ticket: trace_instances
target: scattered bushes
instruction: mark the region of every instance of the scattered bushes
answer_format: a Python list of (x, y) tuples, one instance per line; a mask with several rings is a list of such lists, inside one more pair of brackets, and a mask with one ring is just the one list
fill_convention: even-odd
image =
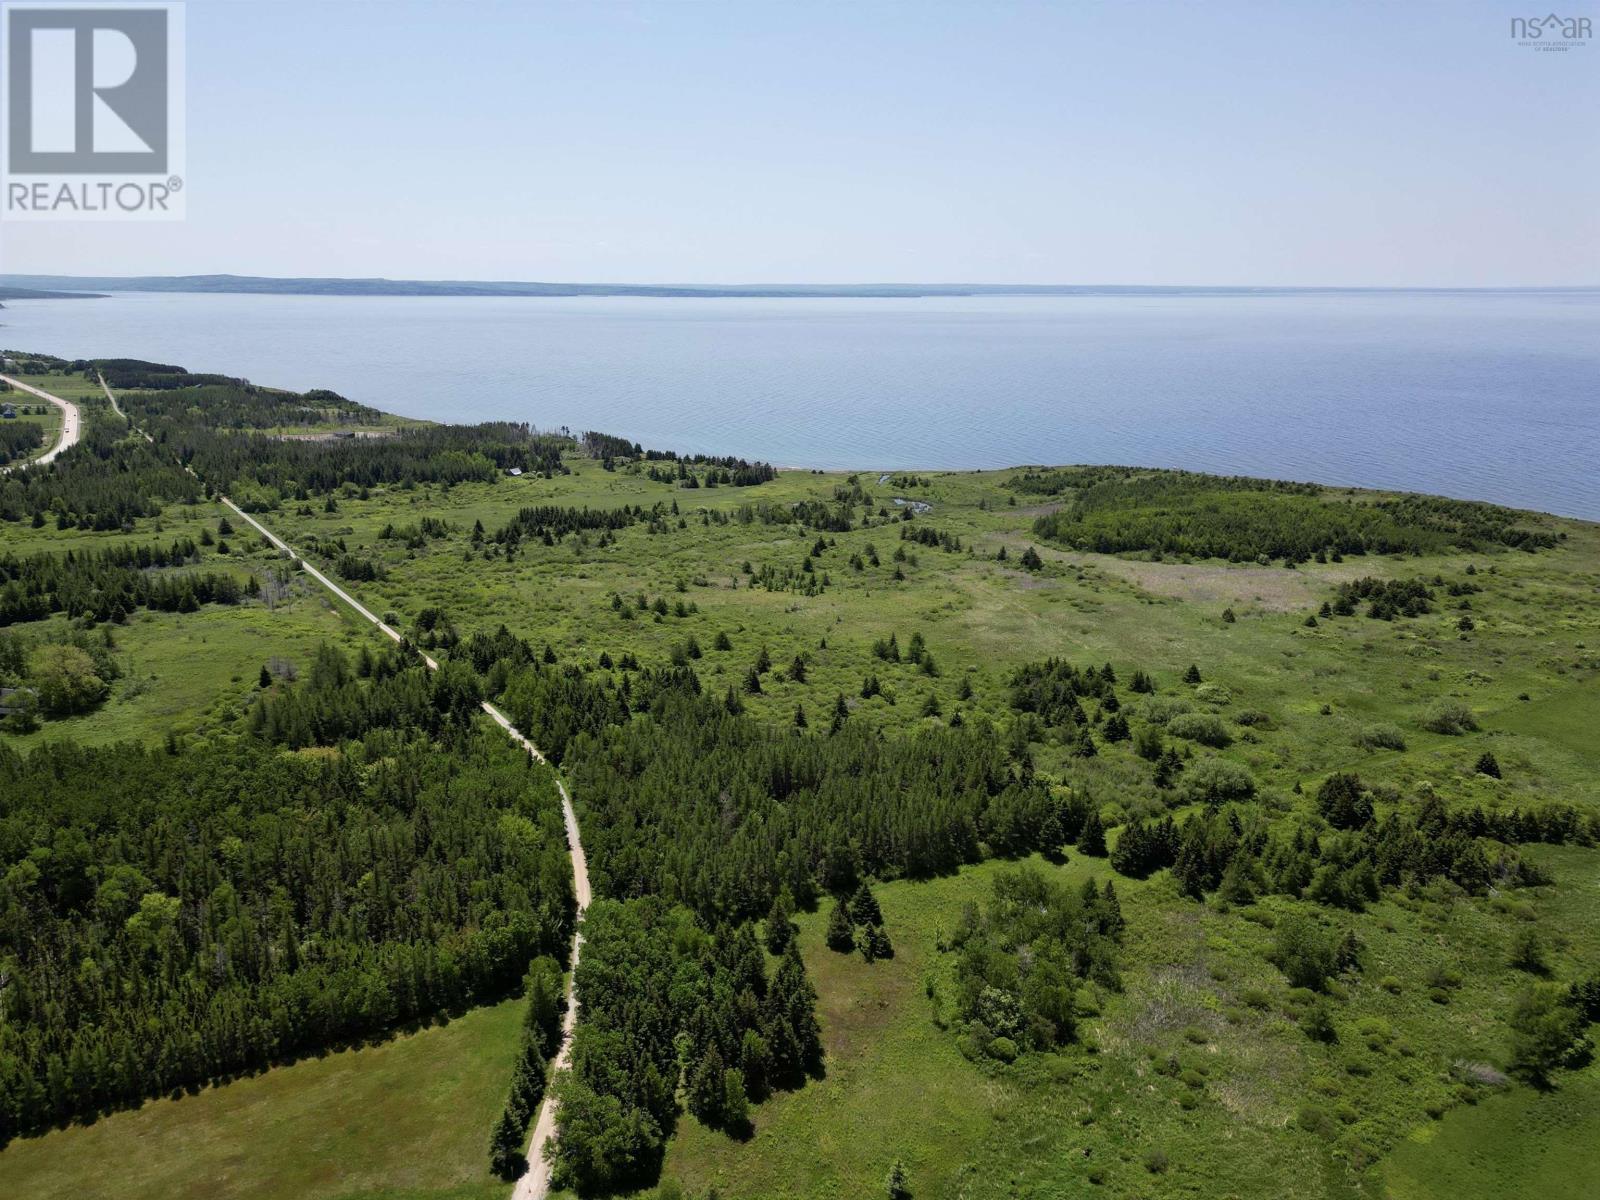
[(1116, 958), (1123, 927), (1120, 904), (1109, 881), (1102, 889), (1090, 879), (1081, 889), (1067, 888), (1034, 869), (1022, 868), (997, 875), (990, 903), (969, 909), (949, 945), (956, 955), (957, 1007), (972, 1049), (1008, 1062), (1027, 1050), (1048, 1049), (1071, 1041), (1075, 1035), (1075, 995), (1085, 979), (1110, 987), (1120, 987)]
[(1477, 730), (1479, 726), (1470, 708), (1460, 701), (1451, 699), (1440, 699), (1427, 707), (1420, 718), (1422, 728), (1435, 733), (1456, 736)]
[(1407, 747), (1403, 733), (1399, 728), (1391, 723), (1377, 723), (1364, 726), (1359, 730), (1355, 738), (1355, 743), (1363, 749), (1370, 751), (1382, 749), (1404, 751)]
[(1214, 805), (1247, 800), (1254, 796), (1256, 791), (1255, 781), (1249, 770), (1240, 764), (1221, 758), (1207, 758), (1185, 771), (1181, 788), (1183, 796), (1188, 800)]
[(1167, 723), (1167, 729), (1170, 734), (1214, 748), (1221, 749), (1231, 744), (1232, 738), (1222, 720), (1216, 714), (1182, 713), (1172, 717)]

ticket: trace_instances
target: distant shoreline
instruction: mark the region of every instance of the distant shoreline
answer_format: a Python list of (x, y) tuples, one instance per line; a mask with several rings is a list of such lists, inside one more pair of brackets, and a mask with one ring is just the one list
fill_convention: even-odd
[(184, 276), (85, 276), (0, 274), (0, 300), (78, 298), (125, 292), (208, 294), (454, 297), (547, 297), (759, 298), (782, 299), (825, 298), (872, 298), (895, 299), (981, 297), (1152, 297), (1416, 294), (1576, 294), (1600, 290), (1600, 285), (1574, 286), (1454, 287), (1310, 287), (1203, 285), (1018, 284), (945, 283), (927, 284), (883, 283), (859, 284), (598, 284), (546, 282), (242, 276), (223, 274)]
[(7, 286), (0, 283), (0, 309), (5, 308), (4, 301), (13, 300), (41, 300), (107, 298), (99, 293), (80, 291), (57, 291)]

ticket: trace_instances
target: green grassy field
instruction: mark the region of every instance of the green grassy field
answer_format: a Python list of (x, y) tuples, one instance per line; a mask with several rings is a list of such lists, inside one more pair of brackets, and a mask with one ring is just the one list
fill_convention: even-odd
[(1600, 1143), (1600, 1069), (1593, 1066), (1565, 1077), (1557, 1088), (1544, 1092), (1522, 1089), (1455, 1112), (1436, 1126), (1419, 1127), (1415, 1137), (1399, 1146), (1383, 1168), (1384, 1180), (1392, 1200), (1505, 1200), (1512, 1197), (1537, 1196), (1549, 1200), (1587, 1200), (1595, 1191), (1595, 1146)]
[[(271, 598), (249, 600), (238, 606), (207, 605), (191, 615), (139, 610), (124, 624), (109, 627), (121, 673), (104, 704), (87, 714), (47, 720), (32, 734), (0, 733), (22, 747), (64, 737), (95, 745), (128, 738), (155, 742), (170, 732), (191, 733), (240, 710), (254, 692), (261, 667), (273, 659), (303, 669), (321, 642), (353, 647), (370, 636), (367, 625), (308, 578), (286, 571), (280, 555), (237, 533), (231, 539), (233, 553), (227, 557), (205, 550), (202, 570), (226, 570), (242, 582), (251, 575), (270, 586)], [(182, 536), (200, 540), (203, 531), (215, 531), (226, 510), (206, 502), (195, 506), (171, 506), (158, 518), (141, 520), (133, 531), (113, 533), (21, 525), (6, 529), (6, 551), (20, 556), (99, 549), (119, 545), (169, 544)], [(62, 633), (70, 626), (63, 617), (16, 627), (24, 636)]]
[[(963, 1060), (950, 1033), (937, 1027), (928, 982), (938, 991), (950, 965), (936, 945), (1009, 863), (988, 862), (941, 881), (885, 884), (878, 892), (897, 957), (873, 964), (824, 948), (819, 914), (802, 920), (806, 962), (819, 988), (829, 1071), (823, 1081), (758, 1107), (753, 1140), (742, 1144), (684, 1117), (664, 1170), (694, 1196), (715, 1185), (724, 1196), (843, 1197), (876, 1194), (892, 1160), (904, 1159), (919, 1197), (1050, 1197), (1068, 1195), (1254, 1197), (1384, 1196), (1386, 1185), (1406, 1200), (1457, 1195), (1446, 1185), (1426, 1192), (1430, 1154), (1455, 1159), (1454, 1146), (1468, 1143), (1493, 1163), (1496, 1180), (1465, 1196), (1511, 1197), (1552, 1169), (1573, 1183), (1595, 1167), (1593, 1070), (1570, 1077), (1559, 1103), (1519, 1085), (1470, 1107), (1458, 1104), (1451, 1064), (1503, 1058), (1503, 1034), (1490, 1019), (1510, 1002), (1503, 950), (1515, 918), (1486, 904), (1379, 904), (1353, 922), (1369, 949), (1364, 981), (1338, 1005), (1339, 1044), (1312, 1044), (1293, 1022), (1298, 1006), (1278, 972), (1261, 960), (1271, 934), (1245, 914), (1180, 899), (1163, 877), (1145, 883), (1115, 877), (1130, 927), (1124, 992), (1100, 992), (1082, 1031), (1089, 1047), (1007, 1066)], [(1576, 961), (1594, 961), (1600, 905), (1592, 852), (1550, 849), (1541, 858), (1557, 879), (1537, 900), (1550, 926), (1581, 931), (1570, 948)], [(1502, 1123), (1532, 1127), (1563, 1156), (1558, 1169), (1508, 1138), (1484, 1136)], [(1424, 977), (1441, 962), (1460, 971), (1465, 984), (1446, 1006), (1431, 1001)], [(1028, 864), (1074, 883), (1111, 875), (1104, 862), (1074, 855), (1066, 865)], [(1307, 1131), (1298, 1120), (1307, 1103), (1323, 1111), (1331, 1128)], [(1155, 1070), (1169, 1056), (1194, 1074), (1188, 1083)], [(1311, 906), (1274, 898), (1253, 911), (1279, 914)], [(1380, 1166), (1389, 1147), (1398, 1145), (1398, 1176)], [(1158, 1174), (1146, 1164), (1159, 1151), (1167, 1164)]]
[[(227, 722), (246, 706), (256, 691), (260, 667), (275, 659), (288, 663), (297, 671), (307, 668), (318, 645), (356, 646), (371, 636), (344, 607), (302, 586), (293, 598), (269, 611), (262, 605), (231, 607), (211, 605), (194, 614), (141, 612), (113, 632), (123, 676), (113, 683), (108, 700), (88, 714), (45, 720), (33, 734), (0, 734), (21, 747), (68, 738), (87, 744), (100, 744), (124, 740), (157, 741), (170, 732), (189, 735)], [(44, 622), (44, 628), (64, 627), (64, 621)]]
[[(737, 686), (763, 646), (779, 668), (810, 658), (804, 684), (773, 671), (748, 710), (777, 725), (803, 704), (814, 723), (845, 695), (857, 718), (899, 731), (959, 713), (1002, 718), (1017, 665), (1055, 655), (1153, 672), (1163, 693), (1229, 719), (1253, 709), (1224, 756), (1249, 767), (1278, 814), (1306, 804), (1295, 793), (1336, 768), (1409, 796), (1425, 782), (1458, 806), (1560, 801), (1593, 806), (1594, 712), (1600, 711), (1600, 527), (1561, 521), (1566, 537), (1554, 550), (1371, 558), (1289, 568), (1071, 553), (1038, 543), (1032, 518), (1043, 508), (1003, 486), (1010, 473), (948, 473), (908, 492), (863, 473), (857, 480), (887, 515), (908, 496), (932, 505), (919, 524), (959, 536), (964, 548), (902, 547), (899, 522), (825, 536), (832, 542), (814, 570), (829, 580), (819, 596), (751, 587), (743, 565), (797, 566), (817, 537), (738, 517), (744, 505), (830, 498), (847, 475), (789, 472), (756, 489), (683, 490), (571, 459), (572, 475), (341, 496), (336, 513), (289, 504), (264, 519), (296, 545), (342, 538), (350, 550), (381, 561), (388, 577), (349, 585), (376, 612), (395, 611), (405, 628), (427, 606), (442, 606), (463, 633), (506, 625), (564, 661), (593, 668), (603, 651), (659, 665), (694, 638), (704, 654), (694, 664), (709, 690)], [(716, 1185), (725, 1199), (880, 1195), (885, 1171), (900, 1156), (919, 1199), (1101, 1195), (1124, 1197), (1381, 1197), (1564, 1195), (1549, 1181), (1593, 1178), (1600, 1170), (1592, 1071), (1568, 1077), (1557, 1093), (1479, 1089), (1468, 1105), (1454, 1074), (1462, 1062), (1504, 1063), (1504, 1018), (1523, 977), (1505, 964), (1512, 931), (1536, 920), (1550, 941), (1555, 977), (1568, 980), (1600, 959), (1600, 853), (1552, 846), (1527, 850), (1555, 883), (1494, 899), (1394, 893), (1358, 915), (1274, 897), (1244, 910), (1181, 899), (1164, 873), (1145, 883), (1117, 878), (1129, 924), (1123, 991), (1086, 997), (1085, 1045), (1007, 1065), (968, 1062), (934, 1018), (952, 966), (936, 947), (997, 873), (994, 861), (928, 883), (887, 882), (878, 889), (897, 956), (871, 965), (821, 946), (822, 916), (802, 918), (802, 943), (819, 995), (829, 1072), (822, 1080), (754, 1110), (755, 1136), (743, 1144), (683, 1118), (665, 1164), (692, 1196)], [(80, 1182), (108, 1162), (149, 1159), (159, 1174), (126, 1195), (419, 1196), (500, 1194), (477, 1175), (502, 1077), (479, 1112), (445, 1117), (409, 1092), (439, 1071), (471, 1071), (491, 1041), (446, 1036), (469, 1020), (364, 1054), (393, 1054), (387, 1085), (350, 1066), (334, 1103), (315, 1072), (346, 1056), (301, 1065), (0, 1151), (0, 1177), (28, 1184), (19, 1195), (98, 1195)], [(251, 692), (262, 660), (302, 661), (318, 641), (371, 637), (302, 590), (274, 611), (252, 605), (180, 617), (139, 616), (117, 638), (131, 669), (97, 713), (50, 724), (30, 740), (69, 734), (87, 740), (154, 738), (224, 720)], [(1310, 1042), (1295, 1023), (1303, 1003), (1265, 960), (1273, 922), (1296, 908), (1353, 930), (1366, 946), (1364, 970), (1334, 1001), (1338, 1044)], [(514, 562), (474, 550), (468, 534), (480, 520), (491, 535), (523, 506), (677, 503), (684, 527), (636, 524), (601, 548), (593, 537), (525, 545)], [(1338, 583), (1363, 576), (1466, 579), (1476, 628), (1465, 633), (1451, 607), (1394, 623), (1357, 616), (1305, 626)], [(1124, 748), (1104, 750), (1089, 775), (1110, 825), (1145, 785), (1149, 769)], [(873, 657), (873, 642), (921, 631), (937, 664), (935, 675)], [(1459, 737), (1426, 732), (1418, 718), (1432, 701), (1458, 699), (1474, 712), (1480, 728)], [(155, 533), (155, 521), (130, 534), (7, 530), (28, 547), (59, 547)], [(380, 531), (441, 517), (452, 531), (414, 550)], [(1177, 680), (1191, 662), (1227, 691), (1225, 703), (1195, 702)], [(248, 1183), (257, 1190), (201, 1190), (210, 1172), (227, 1170), (226, 1188), (244, 1188), (242, 1163), (289, 1163)], [(1042, 771), (1087, 771), (1052, 740), (1035, 748)], [(209, 508), (161, 518), (162, 537), (216, 520)], [(1404, 749), (1365, 749), (1361, 736), (1373, 724), (1394, 725)], [(1036, 865), (1076, 881), (1109, 867), (1074, 853), (1065, 866)], [(1459, 973), (1462, 984), (1437, 1004), (1427, 985), (1435, 967)], [(339, 1133), (382, 1095), (392, 1118)], [(405, 1065), (416, 1044), (434, 1038), (426, 1073)], [(1504, 769), (1494, 781), (1473, 769), (1490, 748)], [(1037, 573), (1018, 568), (1021, 551), (1035, 545), (1045, 564)], [(637, 610), (634, 597), (665, 598), (668, 616)], [(312, 1141), (303, 1114), (319, 1110), (330, 1127)], [(864, 676), (878, 674), (888, 696), (860, 697)], [(880, 565), (850, 567), (873, 547)]]
[[(994, 875), (1012, 865), (990, 862), (931, 884), (886, 884), (879, 894), (897, 957), (872, 964), (824, 948), (820, 917), (802, 922), (808, 968), (818, 983), (828, 1059), (825, 1080), (760, 1107), (753, 1140), (745, 1146), (686, 1119), (665, 1168), (694, 1195), (716, 1185), (727, 1196), (844, 1197), (876, 1194), (892, 1160), (903, 1159), (918, 1197), (1074, 1195), (1101, 1182), (1150, 1188), (1144, 1156), (1162, 1147), (1174, 1164), (1152, 1194), (1189, 1194), (1199, 1180), (1237, 1191), (1264, 1172), (1291, 1184), (1280, 1195), (1321, 1195), (1327, 1153), (1311, 1136), (1281, 1136), (1274, 1100), (1238, 1087), (1223, 1066), (1280, 1077), (1254, 1081), (1276, 1093), (1293, 1083), (1270, 1065), (1282, 1028), (1247, 1043), (1241, 1032), (1196, 1046), (1173, 1036), (1194, 1022), (1212, 1023), (1203, 999), (1215, 981), (1191, 979), (1176, 963), (1151, 963), (1146, 982), (1161, 998), (1163, 1024), (1184, 1016), (1158, 1040), (1181, 1043), (1181, 1054), (1206, 1067), (1216, 1115), (1181, 1108), (1182, 1084), (1158, 1076), (1130, 1027), (1149, 1024), (1149, 1014), (1106, 994), (1104, 1014), (1085, 1023), (1100, 1052), (1045, 1056), (1009, 1069), (964, 1060), (950, 1034), (936, 1025), (927, 985), (946, 974), (936, 943), (958, 922), (963, 904), (981, 897)], [(1077, 857), (1060, 868), (1033, 859), (1030, 865), (1076, 882), (1110, 875), (1104, 863)], [(1159, 911), (1159, 884), (1124, 889), (1124, 910), (1137, 922)], [(1206, 1148), (1223, 1124), (1238, 1154), (1230, 1163), (1217, 1164)], [(1170, 943), (1165, 931), (1140, 938), (1140, 957)], [(1199, 931), (1185, 928), (1173, 931), (1186, 941)]]
[(510, 1001), (378, 1045), (327, 1054), (180, 1098), (159, 1100), (97, 1121), (14, 1143), (0, 1153), (0, 1194), (32, 1200), (393, 1200), (496, 1200), (507, 1191), (487, 1171), (486, 1134), (504, 1099), (521, 1016), (521, 1003)]

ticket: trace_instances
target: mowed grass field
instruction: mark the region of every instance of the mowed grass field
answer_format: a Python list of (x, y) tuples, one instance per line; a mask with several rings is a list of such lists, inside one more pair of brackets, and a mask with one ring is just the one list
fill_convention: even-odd
[(29, 1200), (424, 1200), (500, 1200), (508, 1190), (487, 1171), (487, 1134), (503, 1103), (523, 1010), (515, 999), (370, 1047), (339, 1051), (175, 1099), (156, 1100), (95, 1122), (16, 1142), (0, 1152), (0, 1195)]
[[(628, 651), (657, 666), (693, 639), (703, 653), (693, 664), (709, 689), (737, 688), (762, 647), (778, 667), (744, 703), (758, 717), (786, 726), (802, 704), (815, 726), (842, 694), (857, 718), (896, 731), (961, 714), (1005, 718), (1011, 670), (1050, 655), (1153, 672), (1163, 696), (1187, 695), (1177, 678), (1191, 662), (1230, 693), (1222, 717), (1250, 708), (1267, 715), (1223, 753), (1252, 769), (1273, 812), (1305, 805), (1292, 789), (1344, 768), (1409, 795), (1425, 781), (1455, 804), (1595, 803), (1594, 714), (1600, 710), (1600, 529), (1570, 521), (1556, 550), (1359, 559), (1298, 567), (1141, 561), (1052, 549), (1030, 534), (1035, 506), (1001, 486), (1011, 472), (935, 474), (915, 489), (857, 476), (887, 514), (898, 496), (932, 505), (916, 522), (962, 538), (960, 552), (902, 543), (898, 521), (835, 535), (814, 568), (830, 581), (820, 596), (750, 588), (744, 565), (798, 566), (818, 535), (738, 517), (743, 506), (830, 498), (849, 476), (789, 471), (761, 488), (687, 491), (574, 458), (571, 476), (342, 496), (335, 512), (290, 503), (262, 519), (297, 546), (334, 540), (383, 564), (388, 578), (348, 589), (407, 628), (424, 607), (442, 606), (464, 635), (502, 625), (582, 667)], [(1273, 897), (1244, 911), (1179, 898), (1169, 880), (1116, 880), (1129, 924), (1122, 991), (1087, 996), (1081, 1047), (1008, 1065), (967, 1062), (941, 1019), (952, 967), (938, 944), (1008, 864), (987, 862), (945, 879), (878, 887), (897, 957), (870, 965), (822, 946), (823, 914), (802, 917), (802, 947), (820, 995), (827, 1078), (759, 1105), (743, 1144), (682, 1117), (664, 1172), (695, 1197), (716, 1186), (724, 1199), (879, 1196), (891, 1160), (904, 1158), (918, 1200), (995, 1197), (1382, 1197), (1452, 1200), (1536, 1194), (1550, 1158), (1497, 1131), (1535, 1127), (1564, 1157), (1560, 1175), (1595, 1178), (1600, 1162), (1582, 1075), (1563, 1104), (1519, 1086), (1465, 1105), (1451, 1075), (1457, 1061), (1504, 1062), (1506, 1013), (1522, 980), (1504, 961), (1512, 933), (1531, 919), (1548, 938), (1559, 979), (1600, 962), (1600, 853), (1533, 846), (1556, 882), (1499, 900), (1399, 895), (1352, 915)], [(279, 1071), (0, 1150), (0, 1193), (96, 1196), (82, 1181), (128, 1159), (156, 1164), (132, 1196), (504, 1196), (482, 1173), (489, 1128), (502, 1098), (511, 1041), (443, 1036), (486, 1015), (476, 1012), (446, 1028)], [(142, 738), (223, 722), (248, 703), (262, 660), (277, 655), (303, 666), (317, 642), (372, 638), (299, 581), (284, 605), (138, 618), (115, 633), (130, 668), (103, 708), (29, 737)], [(1300, 1002), (1265, 958), (1275, 920), (1296, 909), (1357, 933), (1366, 947), (1363, 975), (1333, 1006), (1341, 1041), (1325, 1048), (1299, 1031)], [(673, 504), (681, 510), (660, 533), (635, 524), (602, 549), (592, 536), (487, 559), (468, 539), (476, 520), (492, 534), (525, 505)], [(1474, 567), (1473, 632), (1462, 633), (1451, 608), (1396, 623), (1357, 617), (1303, 624), (1341, 581), (1359, 577), (1462, 579)], [(466, 1070), (491, 1075), (479, 1108), (418, 1098), (434, 1077)], [(1481, 729), (1456, 738), (1424, 731), (1418, 715), (1441, 698), (1466, 703)], [(66, 532), (64, 545), (192, 530), (218, 516), (206, 505), (122, 536)], [(924, 635), (938, 672), (874, 658), (872, 644), (894, 632), (903, 650), (914, 632)], [(1476, 1193), (1432, 1160), (1456, 1162), (1461, 1145), (1494, 1159)], [(452, 531), (414, 550), (382, 531), (443, 518)], [(1075, 884), (1110, 867), (1073, 853), (1065, 865), (1031, 864)], [(1405, 749), (1367, 750), (1359, 735), (1375, 722), (1402, 730)], [(1447, 1004), (1434, 1003), (1425, 979), (1436, 966), (1462, 975)], [(1066, 749), (1050, 740), (1035, 748), (1041, 770), (1067, 770)], [(1101, 764), (1148, 773), (1125, 749), (1106, 749)], [(1473, 771), (1485, 748), (1503, 764), (1501, 781)], [(1124, 799), (1109, 783), (1097, 796), (1114, 824)], [(855, 572), (848, 559), (871, 546), (881, 565)], [(667, 617), (636, 609), (638, 594), (668, 602)], [(779, 676), (801, 654), (809, 657), (806, 682)], [(887, 696), (860, 698), (866, 674), (879, 675)], [(1045, 560), (1034, 574), (1015, 565), (1029, 545)], [(239, 567), (265, 571), (273, 560), (252, 548)], [(731, 515), (730, 524), (702, 523), (702, 507)], [(34, 548), (55, 531), (17, 530)]]

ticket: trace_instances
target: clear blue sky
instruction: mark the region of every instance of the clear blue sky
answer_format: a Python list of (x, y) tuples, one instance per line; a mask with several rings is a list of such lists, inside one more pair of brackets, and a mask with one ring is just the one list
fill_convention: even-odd
[[(0, 271), (45, 273), (235, 273), (665, 282), (980, 281), (1448, 286), (1600, 283), (1600, 41), (1562, 55), (1524, 50), (1507, 33), (1526, 0), (1503, 3), (764, 3), (317, 3), (189, 0), (188, 25), (188, 216), (183, 225), (8, 225), (0, 233)], [(1560, 3), (1600, 24), (1596, 0)]]

